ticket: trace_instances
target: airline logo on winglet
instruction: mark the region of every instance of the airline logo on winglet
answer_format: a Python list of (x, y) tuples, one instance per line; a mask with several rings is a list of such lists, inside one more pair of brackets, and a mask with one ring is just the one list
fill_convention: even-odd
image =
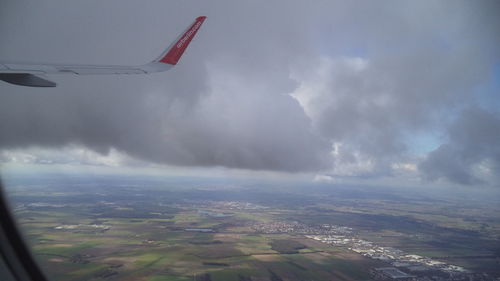
[(198, 30), (201, 25), (201, 22), (198, 21), (192, 29), (187, 32), (184, 36), (176, 45), (177, 48), (181, 48), (186, 41)]
[(202, 16), (197, 18), (195, 22), (181, 38), (167, 53), (159, 62), (175, 65), (177, 64), (180, 58), (193, 38), (201, 26), (206, 17)]

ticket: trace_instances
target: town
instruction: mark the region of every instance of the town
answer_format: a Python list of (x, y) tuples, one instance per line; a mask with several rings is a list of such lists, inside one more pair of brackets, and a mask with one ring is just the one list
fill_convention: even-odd
[(484, 273), (478, 273), (467, 270), (462, 267), (418, 255), (407, 253), (401, 250), (390, 247), (379, 246), (372, 242), (361, 239), (355, 236), (353, 228), (348, 227), (328, 224), (324, 224), (317, 226), (310, 226), (297, 222), (276, 221), (278, 222), (258, 223), (252, 225), (252, 229), (259, 233), (272, 234), (285, 233), (295, 235), (303, 235), (308, 238), (324, 243), (335, 246), (346, 247), (350, 250), (368, 258), (379, 260), (388, 263), (388, 267), (373, 268), (370, 272), (373, 280), (382, 281), (396, 280), (403, 281), (488, 281), (495, 279)]

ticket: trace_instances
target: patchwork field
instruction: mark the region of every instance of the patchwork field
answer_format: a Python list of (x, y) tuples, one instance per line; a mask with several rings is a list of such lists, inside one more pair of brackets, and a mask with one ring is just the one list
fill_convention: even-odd
[[(147, 188), (114, 183), (106, 187), (92, 185), (76, 188), (66, 185), (56, 184), (43, 187), (47, 192), (38, 192), (40, 187), (24, 186), (10, 192), (19, 224), (36, 257), (51, 280), (234, 280), (238, 281), (321, 280), (369, 280), (371, 268), (389, 266), (386, 262), (365, 257), (352, 251), (346, 245), (329, 245), (306, 237), (307, 231), (329, 224), (351, 227), (358, 237), (384, 246), (397, 248), (415, 254), (443, 259), (468, 269), (500, 276), (498, 231), (500, 220), (493, 212), (483, 213), (468, 205), (471, 213), (459, 215), (451, 211), (452, 203), (442, 203), (438, 209), (424, 200), (405, 201), (401, 198), (388, 200), (369, 198), (353, 199), (353, 195), (326, 195), (318, 191), (306, 194), (302, 193), (261, 190), (237, 190), (161, 188)], [(470, 214), (482, 214), (471, 218)]]
[[(61, 213), (53, 211), (23, 211), (18, 213), (20, 222), (37, 258), (53, 280), (95, 280), (119, 278), (119, 280), (207, 280), (215, 280), (302, 280), (307, 277), (322, 280), (360, 280), (368, 278), (368, 268), (378, 265), (373, 261), (352, 253), (344, 248), (338, 248), (308, 240), (301, 235), (279, 234), (261, 234), (253, 232), (247, 225), (253, 222), (246, 216), (240, 216), (238, 212), (234, 212), (234, 216), (217, 218), (200, 216), (195, 210), (180, 210), (168, 219), (139, 219), (107, 218), (91, 219), (79, 217), (61, 209)], [(200, 230), (212, 228), (209, 233)], [(200, 229), (191, 231), (185, 229)]]

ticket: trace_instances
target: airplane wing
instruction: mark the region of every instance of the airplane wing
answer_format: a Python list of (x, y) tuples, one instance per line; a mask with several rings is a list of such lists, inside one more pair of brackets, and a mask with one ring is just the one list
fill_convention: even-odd
[(4, 62), (0, 61), (0, 80), (13, 84), (18, 85), (36, 87), (56, 87), (55, 83), (40, 77), (37, 75), (54, 74), (71, 74), (82, 75), (95, 74), (99, 75), (104, 74), (142, 74), (165, 71), (168, 70), (177, 64), (186, 49), (206, 18), (205, 16), (199, 16), (194, 22), (180, 37), (155, 60), (145, 65), (133, 66), (105, 65), (49, 64), (18, 63), (14, 62)]

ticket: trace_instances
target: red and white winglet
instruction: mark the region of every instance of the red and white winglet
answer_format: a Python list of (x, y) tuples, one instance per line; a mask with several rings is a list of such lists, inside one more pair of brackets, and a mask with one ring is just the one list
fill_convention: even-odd
[(18, 85), (36, 87), (55, 87), (56, 83), (42, 78), (36, 75), (53, 74), (75, 74), (79, 75), (98, 74), (142, 74), (165, 71), (170, 69), (178, 63), (182, 55), (200, 28), (206, 17), (200, 15), (194, 22), (170, 47), (165, 50), (159, 58), (147, 64), (139, 66), (100, 65), (44, 64), (5, 62), (0, 61), (0, 80), (13, 84)]

